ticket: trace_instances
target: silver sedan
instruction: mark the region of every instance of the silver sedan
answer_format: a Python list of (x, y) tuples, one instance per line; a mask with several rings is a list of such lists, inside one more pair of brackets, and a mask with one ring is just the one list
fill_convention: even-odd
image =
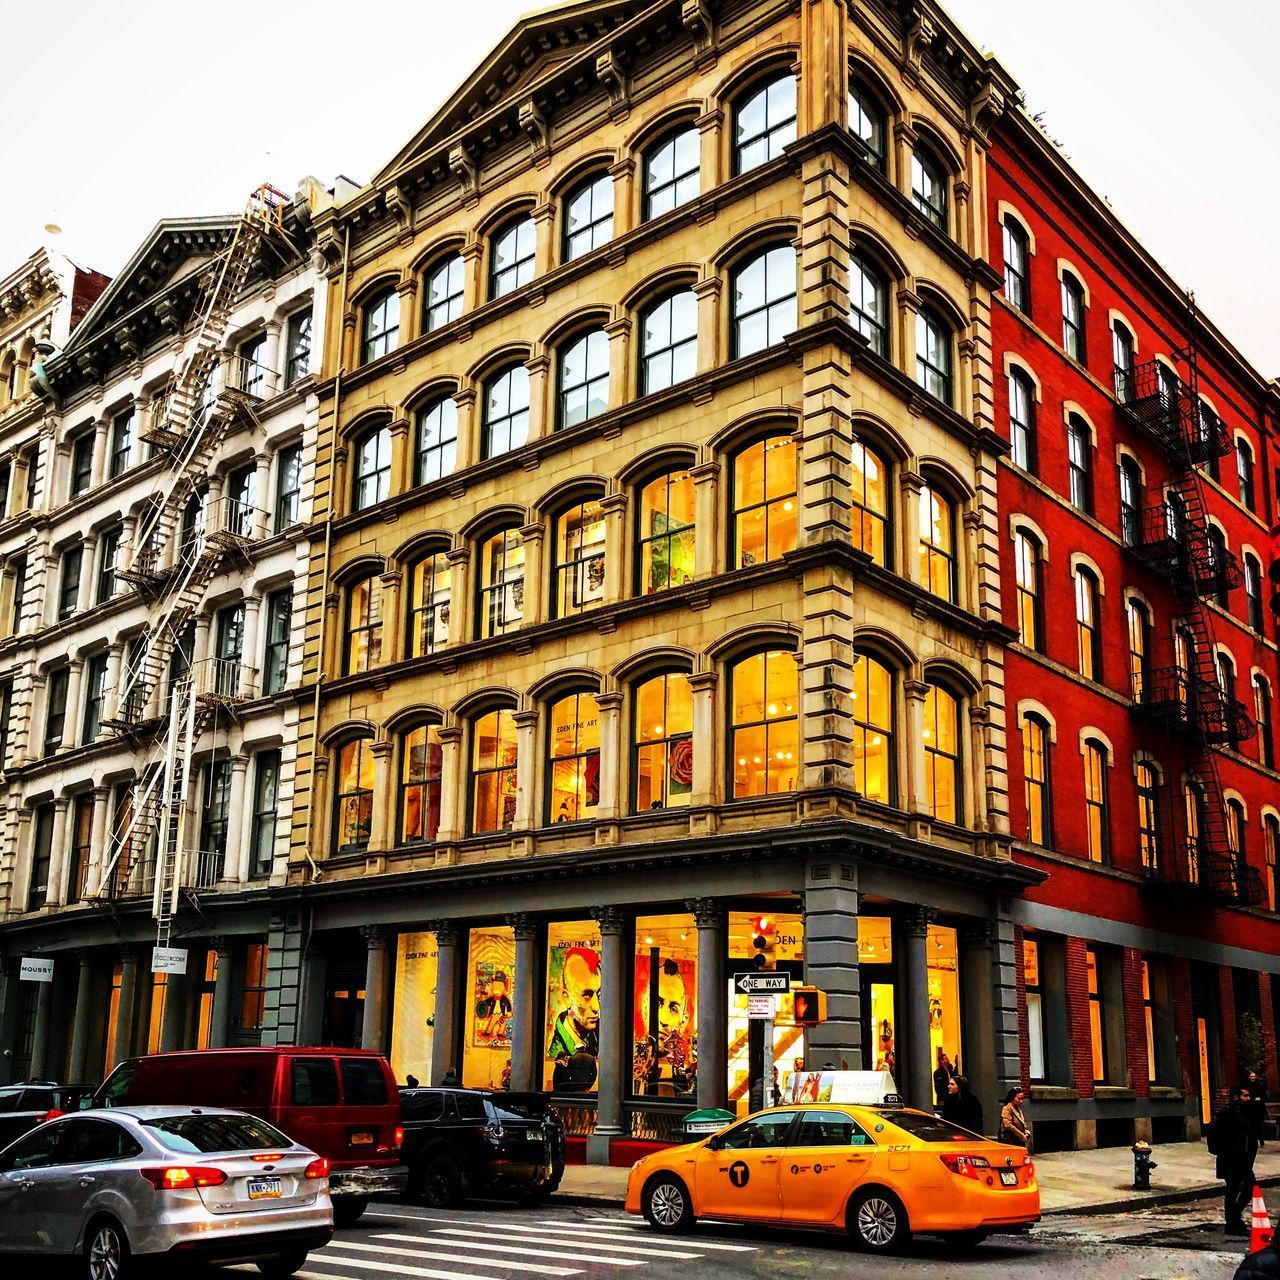
[(87, 1280), (120, 1280), (131, 1272), (133, 1261), (171, 1254), (172, 1262), (256, 1262), (264, 1276), (289, 1276), (303, 1267), (309, 1250), (325, 1245), (332, 1236), (333, 1218), (328, 1181), (329, 1163), (260, 1119), (234, 1111), (172, 1106), (143, 1106), (79, 1112), (38, 1126), (0, 1152), (0, 1252), (76, 1256)]

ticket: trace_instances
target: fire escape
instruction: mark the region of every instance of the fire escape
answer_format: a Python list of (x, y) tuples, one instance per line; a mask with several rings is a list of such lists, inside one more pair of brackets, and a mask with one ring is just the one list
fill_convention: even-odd
[(156, 404), (142, 435), (168, 462), (134, 537), (130, 558), (118, 573), (148, 605), (147, 628), (126, 653), (104, 725), (145, 752), (127, 812), (117, 814), (97, 897), (99, 905), (150, 893), (159, 946), (168, 946), (174, 914), (184, 896), (194, 903), (196, 890), (211, 888), (225, 877), (220, 857), (189, 849), (190, 795), (193, 753), (203, 730), (252, 694), (240, 662), (222, 657), (193, 660), (189, 630), (215, 573), (238, 563), (248, 566), (247, 549), (265, 533), (261, 513), (235, 494), (206, 501), (208, 469), (229, 428), (238, 421), (252, 422), (263, 381), (260, 369), (231, 379), (219, 393), (213, 390), (230, 314), (268, 237), (281, 235), (286, 195), (265, 184), (253, 193), (226, 246), (205, 269), (202, 291), (192, 315), (190, 340), (166, 395)]
[(1195, 302), (1189, 297), (1186, 348), (1178, 354), (1188, 373), (1185, 380), (1167, 365), (1154, 361), (1115, 372), (1119, 413), (1161, 448), (1171, 470), (1165, 497), (1141, 512), (1137, 528), (1128, 533), (1129, 551), (1171, 586), (1176, 606), (1174, 665), (1146, 672), (1133, 710), (1165, 730), (1167, 743), (1181, 743), (1189, 785), (1185, 791), (1166, 785), (1159, 791), (1156, 855), (1146, 869), (1148, 890), (1155, 897), (1217, 907), (1259, 904), (1265, 897), (1260, 874), (1233, 848), (1218, 762), (1220, 751), (1245, 739), (1253, 729), (1250, 713), (1224, 684), (1217, 663), (1212, 612), (1206, 599), (1223, 597), (1243, 580), (1240, 564), (1212, 535), (1203, 495), (1202, 466), (1230, 451), (1229, 433), (1215, 415), (1200, 408)]

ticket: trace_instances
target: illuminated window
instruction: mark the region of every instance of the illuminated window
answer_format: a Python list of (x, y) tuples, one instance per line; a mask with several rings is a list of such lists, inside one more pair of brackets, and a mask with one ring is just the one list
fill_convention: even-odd
[(1243, 804), (1235, 798), (1229, 798), (1226, 802), (1227, 834), (1228, 847), (1236, 864), (1243, 865), (1247, 860), (1247, 821)]
[(606, 173), (592, 176), (573, 190), (564, 202), (564, 262), (572, 261), (608, 243), (613, 238), (614, 196), (614, 184), (611, 176)]
[(947, 179), (942, 167), (928, 151), (917, 146), (912, 154), (911, 167), (912, 200), (917, 210), (939, 229), (947, 230)]
[(1071, 504), (1078, 510), (1086, 514), (1093, 514), (1093, 447), (1091, 434), (1087, 423), (1077, 415), (1072, 414), (1067, 426), (1069, 497)]
[(1203, 790), (1197, 781), (1189, 780), (1183, 783), (1183, 806), (1186, 835), (1186, 871), (1188, 884), (1200, 884), (1202, 855), (1201, 834), (1205, 827), (1205, 810)]
[(1268, 768), (1273, 768), (1275, 764), (1274, 743), (1271, 714), (1271, 692), (1265, 677), (1260, 672), (1252, 677), (1253, 703), (1257, 749), (1259, 762)]
[(1027, 840), (1043, 847), (1052, 847), (1052, 796), (1050, 770), (1050, 730), (1048, 725), (1039, 715), (1029, 714), (1024, 718), (1022, 727), (1025, 800), (1027, 819)]
[(470, 814), (470, 830), (474, 834), (509, 830), (514, 819), (517, 787), (517, 736), (513, 711), (504, 708), (494, 710), (475, 719), (471, 725)]
[(354, 510), (361, 511), (387, 499), (390, 493), (392, 450), (390, 427), (384, 424), (361, 434), (354, 443), (355, 467)]
[(600, 930), (594, 921), (551, 922), (547, 927), (546, 994), (546, 1014), (542, 1087), (556, 1094), (590, 1094), (597, 1089), (602, 962)]
[(656, 218), (696, 198), (700, 193), (701, 142), (697, 126), (683, 126), (654, 146), (646, 153), (644, 165), (644, 220)]
[(259, 1031), (263, 1024), (267, 983), (267, 968), (268, 946), (260, 943), (251, 943), (246, 946), (239, 1027), (243, 1031)]
[(1035, 410), (1034, 387), (1030, 380), (1022, 371), (1014, 369), (1008, 379), (1010, 433), (1013, 463), (1034, 474), (1036, 463)]
[(1148, 1080), (1154, 1082), (1158, 1080), (1157, 1067), (1157, 1056), (1154, 1012), (1150, 966), (1148, 961), (1144, 959), (1141, 963), (1141, 978), (1145, 1035), (1146, 1039)]
[(936, 820), (954, 823), (961, 821), (959, 718), (957, 700), (943, 688), (932, 684), (927, 687), (923, 708), (923, 725), (925, 764), (925, 808)]
[(693, 718), (692, 693), (687, 675), (680, 673), (663, 673), (635, 687), (633, 706), (633, 755), (632, 759), (633, 809), (637, 812), (687, 806), (690, 800), (693, 777)]
[(850, 259), (849, 284), (852, 326), (867, 339), (870, 349), (878, 355), (886, 358), (889, 353), (888, 306), (888, 287), (882, 274), (866, 260), (855, 253)]
[(1103, 994), (1100, 979), (1097, 955), (1093, 948), (1085, 948), (1092, 1071), (1094, 1083), (1105, 1083), (1107, 1078), (1106, 1041), (1105, 1035)]
[(1126, 603), (1127, 626), (1129, 653), (1129, 667), (1131, 695), (1135, 701), (1143, 701), (1149, 681), (1150, 616), (1146, 606), (1131, 596)]
[(696, 508), (695, 485), (689, 470), (675, 470), (658, 476), (641, 487), (637, 506), (639, 563), (637, 581), (637, 594), (648, 594), (691, 583), (695, 575), (695, 522)]
[(797, 546), (797, 467), (795, 438), (789, 434), (768, 437), (742, 450), (733, 460), (733, 497), (734, 541), (738, 567), (745, 567), (777, 559)]
[(797, 121), (797, 88), (795, 76), (787, 72), (754, 91), (737, 105), (734, 112), (733, 156), (735, 174), (742, 174), (781, 155), (784, 147), (795, 140)]
[(875, 659), (857, 652), (854, 656), (852, 675), (852, 706), (854, 786), (860, 796), (886, 804), (893, 804), (895, 797), (895, 765), (893, 697), (893, 681), (890, 671)]
[(1277, 895), (1278, 888), (1277, 877), (1277, 863), (1280, 858), (1280, 819), (1273, 814), (1268, 814), (1263, 818), (1266, 866), (1266, 888), (1268, 909), (1275, 913), (1280, 905), (1280, 900)]
[(952, 405), (952, 337), (950, 328), (937, 311), (925, 306), (916, 315), (916, 382), (930, 395), (947, 405)]
[(1107, 795), (1107, 775), (1108, 759), (1105, 747), (1093, 740), (1087, 740), (1083, 747), (1084, 765), (1086, 832), (1086, 845), (1089, 858), (1096, 862), (1106, 862), (1109, 856), (1109, 825)]
[(1002, 224), (1003, 259), (1004, 267), (1004, 294), (1011, 305), (1024, 314), (1030, 313), (1029, 263), (1030, 249), (1028, 237), (1022, 228), (1013, 218), (1006, 216)]
[(556, 618), (573, 616), (599, 606), (604, 600), (605, 568), (605, 522), (600, 499), (593, 499), (575, 505), (557, 517), (554, 523), (553, 561), (554, 611)]
[(695, 376), (697, 360), (697, 300), (692, 290), (682, 289), (657, 301), (642, 314), (640, 330), (640, 394), (648, 394), (668, 388)]
[(1041, 550), (1038, 540), (1028, 533), (1020, 532), (1015, 537), (1015, 575), (1018, 628), (1020, 641), (1029, 648), (1039, 650), (1042, 645)]
[(855, 82), (851, 82), (848, 94), (849, 131), (863, 143), (868, 164), (883, 174), (886, 169), (886, 135), (887, 127), (886, 114), (866, 88)]
[(638, 917), (635, 928), (634, 1025), (631, 1092), (638, 1096), (692, 1099), (695, 1095), (697, 1058), (697, 935), (693, 917), (681, 915)]
[(398, 341), (400, 302), (400, 296), (395, 288), (387, 288), (376, 294), (364, 304), (361, 355), (361, 363), (368, 363), (379, 358), (395, 349)]
[(797, 327), (797, 270), (795, 249), (787, 243), (762, 251), (749, 260), (734, 273), (732, 281), (732, 354), (734, 358), (746, 356), (778, 344)]
[(451, 606), (451, 568), (447, 554), (440, 551), (423, 557), (411, 566), (408, 577), (408, 639), (406, 657), (421, 657), (435, 652), (448, 643)]
[(371, 831), (374, 796), (375, 768), (370, 738), (358, 738), (345, 743), (338, 749), (335, 797), (335, 827), (334, 850), (338, 854), (367, 849)]
[(1043, 996), (1038, 941), (1028, 938), (1023, 941), (1023, 970), (1028, 1027), (1029, 1073), (1031, 1080), (1043, 1082), (1047, 1079), (1046, 1068)]
[(1085, 296), (1083, 286), (1072, 275), (1064, 273), (1061, 282), (1061, 290), (1063, 321), (1063, 348), (1070, 357), (1080, 363), (1084, 363), (1086, 355), (1085, 326)]
[(494, 533), (481, 544), (480, 555), (479, 605), (477, 622), (478, 638), (484, 639), (508, 634), (519, 628), (523, 620), (524, 588), (524, 550), (522, 538), (517, 528), (509, 528)]
[(794, 654), (788, 651), (768, 651), (742, 659), (731, 669), (731, 790), (734, 800), (795, 790), (800, 759), (798, 736), (798, 672)]
[(1141, 860), (1144, 870), (1151, 872), (1158, 870), (1161, 864), (1159, 821), (1159, 802), (1157, 776), (1153, 767), (1148, 762), (1141, 762), (1136, 767), (1135, 776), (1138, 806), (1138, 829)]
[(533, 278), (535, 269), (536, 237), (535, 223), (531, 216), (522, 215), (493, 237), (490, 256), (489, 298), (496, 299), (508, 294), (530, 282)]
[(942, 599), (954, 602), (956, 593), (955, 513), (951, 502), (932, 485), (926, 483), (920, 490), (920, 538), (918, 553), (921, 585)]
[(461, 254), (454, 253), (435, 264), (426, 276), (424, 294), (424, 332), (430, 333), (458, 319), (462, 313), (464, 300), (465, 265)]
[(482, 454), (486, 460), (525, 445), (528, 437), (530, 406), (530, 387), (528, 370), (518, 363), (501, 371), (485, 382), (483, 408)]
[[(462, 1082), (467, 1088), (498, 1089), (508, 1087), (512, 1050), (513, 993), (516, 955), (514, 930), (509, 926), (498, 925), (469, 930), (468, 964), (465, 981), (468, 998), (466, 1002), (462, 1041)], [(457, 1095), (456, 1106), (461, 1119), (486, 1120), (484, 1101), (479, 1096)]]
[(600, 769), (600, 737), (599, 714), (595, 694), (587, 692), (569, 694), (549, 707), (549, 742), (547, 820), (553, 823), (574, 822), (593, 817), (599, 805)]
[(852, 545), (868, 554), (876, 564), (888, 567), (889, 543), (889, 491), (887, 479), (888, 469), (880, 455), (864, 443), (856, 440), (851, 444), (851, 492), (850, 533)]
[(423, 407), (416, 416), (415, 465), (415, 484), (420, 485), (434, 481), (452, 473), (455, 467), (458, 429), (456, 401), (451, 397), (446, 396)]
[(439, 828), (442, 771), (442, 749), (439, 739), (439, 725), (419, 725), (401, 735), (400, 748), (401, 752), (399, 794), (397, 813), (399, 844), (433, 841)]
[(369, 671), (380, 662), (382, 637), (382, 588), (378, 573), (371, 573), (349, 585), (347, 597), (347, 618), (345, 656), (342, 674), (355, 674)]
[(602, 329), (595, 329), (581, 335), (562, 349), (559, 358), (558, 427), (569, 428), (596, 417), (608, 410), (610, 361), (607, 336)]
[(1101, 681), (1101, 652), (1099, 614), (1099, 597), (1097, 580), (1091, 571), (1083, 567), (1076, 567), (1074, 588), (1078, 659), (1078, 669), (1081, 675), (1090, 680)]

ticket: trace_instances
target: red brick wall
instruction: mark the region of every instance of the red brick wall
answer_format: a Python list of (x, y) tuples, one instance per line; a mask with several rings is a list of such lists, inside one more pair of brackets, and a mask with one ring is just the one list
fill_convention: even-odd
[(1142, 953), (1127, 947), (1123, 952), (1122, 969), (1123, 1003), (1128, 1081), (1139, 1097), (1148, 1097), (1150, 1093), (1150, 1082), (1148, 1070), (1148, 1050), (1142, 986)]
[(1023, 1087), (1029, 1089), (1031, 1084), (1029, 1064), (1029, 1025), (1027, 1013), (1025, 973), (1023, 962), (1024, 929), (1020, 926), (1015, 926), (1014, 939), (1016, 962), (1015, 970), (1020, 1070), (1020, 1079)]
[(1086, 945), (1083, 939), (1068, 936), (1064, 941), (1064, 961), (1068, 1028), (1071, 1042), (1078, 1050), (1072, 1054), (1074, 1083), (1081, 1097), (1092, 1097), (1094, 1093), (1089, 1015), (1086, 958)]
[(1261, 1022), (1264, 1046), (1264, 1074), (1266, 1078), (1269, 1090), (1274, 1091), (1278, 1086), (1277, 1070), (1280, 1065), (1277, 1060), (1277, 1047), (1272, 988), (1273, 979), (1271, 974), (1259, 971), (1258, 978)]
[(1216, 1105), (1225, 1105), (1227, 1089), (1239, 1081), (1239, 1064), (1237, 1046), (1237, 1018), (1232, 971), (1229, 967), (1219, 965), (1217, 969), (1219, 992), (1223, 1076), (1222, 1087), (1215, 1101)]

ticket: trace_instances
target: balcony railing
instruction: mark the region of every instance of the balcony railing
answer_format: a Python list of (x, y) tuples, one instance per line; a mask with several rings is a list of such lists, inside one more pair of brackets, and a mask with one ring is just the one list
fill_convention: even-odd
[(1244, 740), (1252, 731), (1252, 719), (1247, 707), (1237, 700), (1227, 699), (1217, 683), (1206, 681), (1178, 666), (1155, 669), (1144, 675), (1140, 695), (1133, 700), (1135, 708), (1158, 722), (1175, 727), (1209, 744), (1227, 744)]
[(235, 658), (209, 657), (192, 663), (190, 668), (195, 696), (205, 701), (227, 704), (247, 701), (258, 696), (258, 670)]
[(195, 856), (195, 871), (192, 887), (198, 889), (211, 889), (224, 881), (226, 869), (226, 852), (217, 850), (197, 850)]
[(1114, 370), (1115, 390), (1121, 413), (1134, 425), (1167, 452), (1199, 464), (1225, 455), (1231, 448), (1229, 435), (1223, 423), (1213, 414), (1193, 404), (1187, 386), (1169, 367), (1153, 360), (1126, 370)]
[(1243, 572), (1239, 560), (1228, 550), (1211, 542), (1204, 526), (1189, 520), (1185, 509), (1175, 500), (1166, 499), (1142, 510), (1136, 539), (1129, 544), (1132, 553), (1179, 590), (1201, 596), (1219, 596), (1242, 584)]
[(1211, 907), (1256, 906), (1266, 900), (1265, 888), (1260, 872), (1231, 853), (1214, 849), (1204, 838), (1186, 837), (1174, 843), (1174, 856), (1144, 868), (1144, 882), (1149, 892), (1157, 896), (1180, 900), (1185, 904)]

